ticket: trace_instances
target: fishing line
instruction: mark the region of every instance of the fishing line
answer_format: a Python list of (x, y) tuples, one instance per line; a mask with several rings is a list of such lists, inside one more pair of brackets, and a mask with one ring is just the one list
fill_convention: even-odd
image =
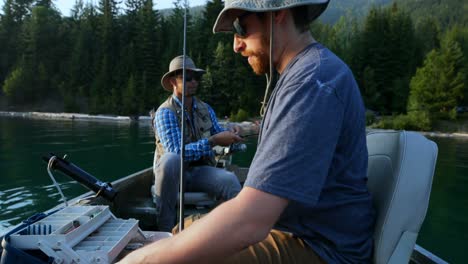
[(188, 4), (187, 0), (185, 0), (184, 17), (183, 40), (183, 63), (182, 78), (183, 82), (182, 91), (182, 99), (181, 134), (180, 170), (179, 191), (180, 198), (179, 199), (179, 233), (184, 229), (184, 166), (185, 146), (185, 142), (184, 138), (185, 134), (185, 100), (186, 80), (185, 75), (186, 77), (186, 44), (187, 22), (187, 12)]

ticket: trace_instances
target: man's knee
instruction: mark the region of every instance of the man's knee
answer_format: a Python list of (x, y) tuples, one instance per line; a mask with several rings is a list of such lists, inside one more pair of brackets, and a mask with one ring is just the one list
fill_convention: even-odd
[(224, 170), (218, 179), (219, 180), (221, 181), (221, 185), (226, 187), (227, 188), (226, 192), (227, 191), (225, 199), (230, 199), (234, 197), (240, 192), (241, 188), (240, 182), (239, 181), (237, 177), (234, 173)]
[(239, 180), (236, 175), (232, 172), (228, 171), (225, 171), (225, 179), (226, 183), (230, 184), (234, 187), (239, 187), (239, 190), (241, 186)]
[(180, 167), (180, 157), (178, 154), (174, 153), (165, 153), (160, 159), (157, 163), (155, 169), (156, 174), (169, 175), (173, 175), (171, 174), (177, 175)]
[(167, 188), (172, 189), (171, 186), (176, 186), (179, 180), (180, 162), (180, 156), (174, 153), (166, 153), (161, 157), (157, 163), (154, 168), (155, 184), (157, 194), (161, 193), (163, 188)]

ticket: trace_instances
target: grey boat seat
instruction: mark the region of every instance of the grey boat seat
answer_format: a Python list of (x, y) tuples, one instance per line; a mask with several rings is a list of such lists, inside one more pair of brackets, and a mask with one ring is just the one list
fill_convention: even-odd
[[(217, 201), (215, 197), (207, 193), (203, 192), (185, 192), (184, 195), (184, 205), (191, 205), (197, 207), (209, 207), (215, 205)], [(155, 200), (155, 187), (153, 184), (151, 187), (151, 193), (153, 198), (153, 202), (156, 203)], [(180, 198), (179, 194), (177, 195), (178, 199)]]
[(367, 134), (367, 143), (369, 159), (368, 168), (368, 187), (372, 196), (377, 215), (374, 233), (374, 253), (373, 260), (375, 264), (388, 263), (408, 263), (417, 239), (418, 234), (427, 212), (438, 150), (437, 146), (434, 142), (415, 132), (399, 131), (374, 131)]
[[(204, 192), (190, 192), (188, 191), (184, 193), (184, 205), (194, 206), (198, 208), (205, 207), (213, 207), (219, 202), (214, 195)], [(217, 158), (217, 162), (216, 167), (221, 168), (226, 168), (231, 165), (231, 154), (234, 152), (245, 151), (246, 147), (244, 144), (238, 146), (239, 150), (233, 150), (229, 147), (215, 146), (213, 150)], [(153, 202), (156, 203), (155, 192), (155, 187), (153, 183), (151, 186), (151, 194), (153, 198)], [(156, 166), (156, 155), (153, 163), (153, 167)], [(179, 193), (176, 197), (180, 198)], [(224, 157), (222, 159), (219, 157)]]

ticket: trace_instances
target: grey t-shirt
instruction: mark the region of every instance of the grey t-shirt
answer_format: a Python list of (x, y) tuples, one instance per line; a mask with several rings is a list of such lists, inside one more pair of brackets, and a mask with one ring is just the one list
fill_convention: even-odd
[(290, 200), (289, 204), (276, 224), (275, 228), (290, 232), (303, 239), (328, 263), (363, 263), (371, 261), (374, 218), (371, 197), (366, 186), (367, 180), (367, 153), (365, 127), (365, 112), (359, 89), (349, 68), (330, 51), (317, 42), (308, 46), (291, 61), (280, 77), (268, 103), (267, 111), (263, 119), (257, 152), (253, 160), (245, 185)]

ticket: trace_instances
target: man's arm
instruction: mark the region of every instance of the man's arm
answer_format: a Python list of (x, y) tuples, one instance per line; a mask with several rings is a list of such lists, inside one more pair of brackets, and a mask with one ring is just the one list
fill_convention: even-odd
[[(220, 134), (226, 131), (230, 132), (232, 133), (225, 133), (229, 140), (229, 135), (232, 139), (232, 141), (228, 143), (225, 143), (228, 145), (236, 142), (243, 141), (237, 136), (241, 135), (241, 129), (238, 125), (229, 127), (228, 128), (227, 130), (220, 126), (215, 113), (213, 109), (212, 109), (210, 105), (206, 104), (213, 125), (211, 131), (210, 131), (212, 135)], [(217, 145), (221, 145), (223, 144), (219, 144)], [(211, 140), (210, 143), (212, 143)], [(224, 141), (219, 142), (220, 143)]]
[(227, 130), (220, 126), (215, 113), (211, 106), (205, 103), (208, 109), (209, 115), (210, 113), (210, 118), (212, 122), (213, 126), (212, 127), (211, 134), (213, 135)]
[[(154, 124), (158, 135), (165, 150), (165, 151), (180, 154), (180, 140), (181, 132), (177, 118), (175, 114), (171, 110), (164, 108), (157, 110), (155, 117), (155, 121)], [(201, 140), (191, 143), (185, 144), (185, 154), (184, 159), (187, 161), (195, 161), (199, 159), (204, 156), (209, 156), (213, 155), (211, 147), (207, 139), (199, 139)]]
[(271, 229), (287, 205), (289, 200), (249, 187), (244, 187), (238, 196), (220, 205), (206, 216), (195, 222), (187, 229), (173, 237), (156, 242), (129, 254), (121, 263), (217, 263), (221, 260), (249, 246), (265, 239)]

